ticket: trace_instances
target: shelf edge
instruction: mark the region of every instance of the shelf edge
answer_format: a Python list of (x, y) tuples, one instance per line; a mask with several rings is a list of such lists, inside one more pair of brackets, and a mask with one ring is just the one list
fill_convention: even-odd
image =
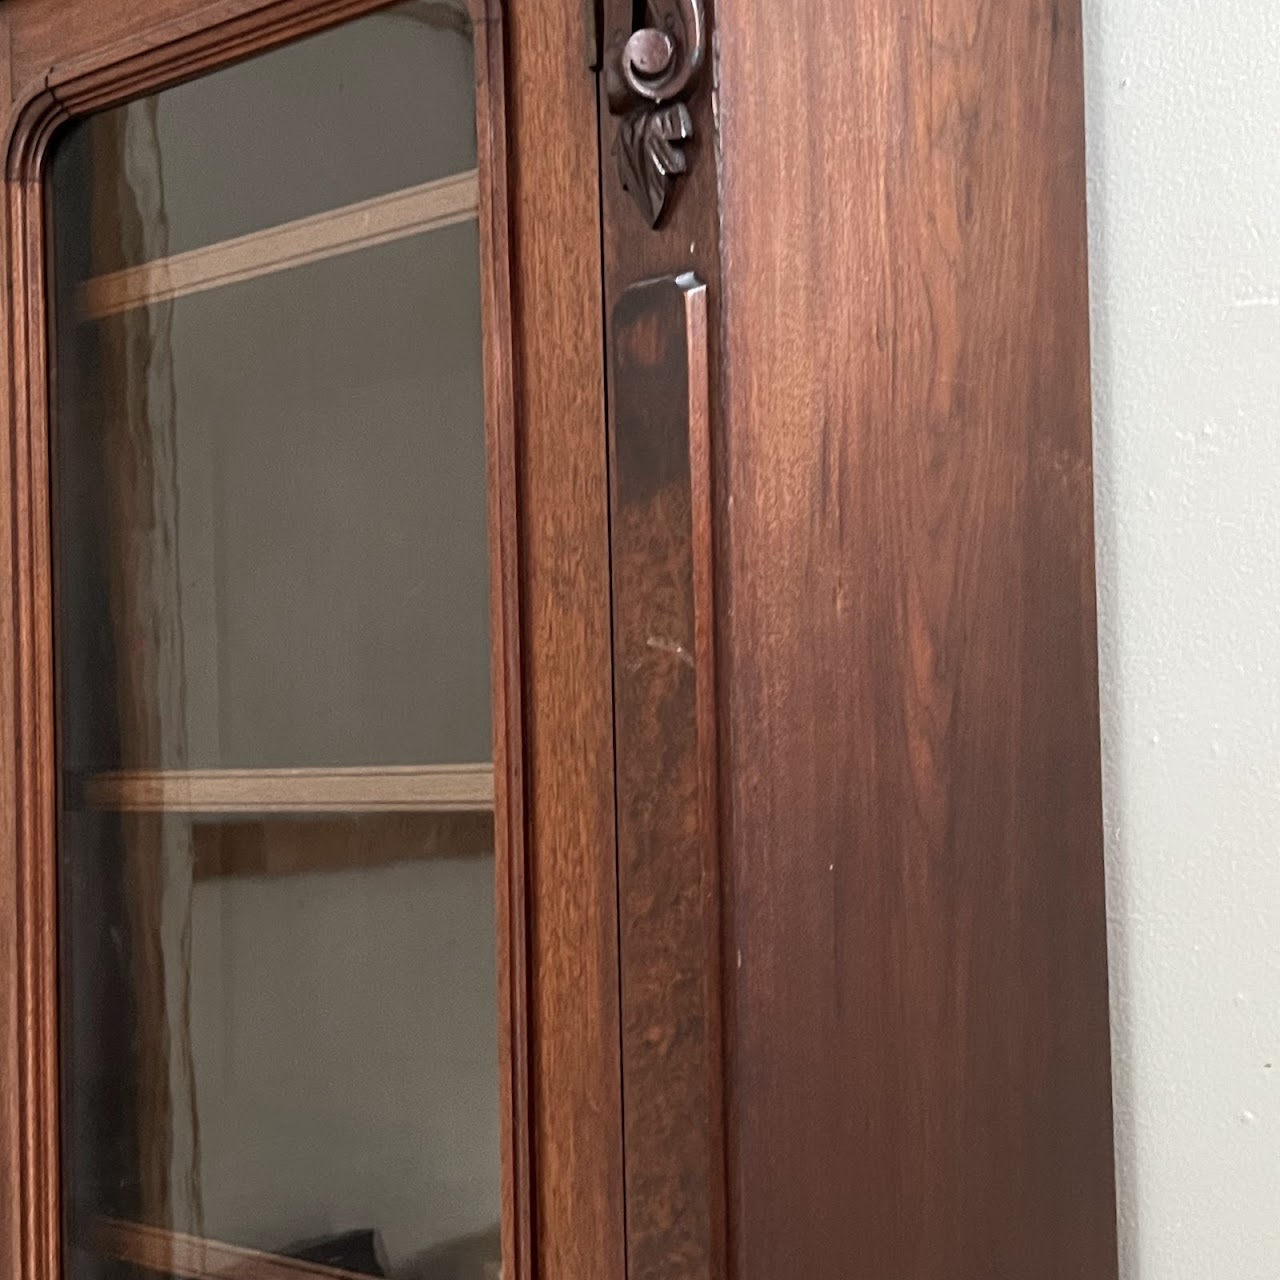
[(448, 766), (328, 769), (156, 770), (120, 771), (84, 777), (80, 791), (83, 807), (138, 813), (232, 813), (491, 812), (494, 803), (493, 768), (487, 764)]
[(147, 305), (245, 281), (452, 225), (478, 216), (478, 177), (475, 169), (461, 173), (114, 272), (88, 279), (79, 288), (79, 306), (83, 318), (98, 319)]
[(153, 1272), (180, 1277), (184, 1280), (226, 1280), (230, 1275), (239, 1280), (369, 1280), (366, 1276), (343, 1269), (281, 1256), (142, 1224), (107, 1218), (98, 1219), (93, 1243), (97, 1251), (109, 1258)]

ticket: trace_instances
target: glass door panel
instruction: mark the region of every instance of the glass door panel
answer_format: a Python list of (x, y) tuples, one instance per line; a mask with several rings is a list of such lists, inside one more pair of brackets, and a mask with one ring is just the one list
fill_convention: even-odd
[(71, 126), (58, 140), (49, 173), (61, 801), (59, 830), (65, 1251), (68, 1280), (275, 1273), (278, 1257), (292, 1276), (496, 1277), (500, 1178), (485, 455), (475, 161), (474, 53), (464, 9), (441, 0), (399, 5)]

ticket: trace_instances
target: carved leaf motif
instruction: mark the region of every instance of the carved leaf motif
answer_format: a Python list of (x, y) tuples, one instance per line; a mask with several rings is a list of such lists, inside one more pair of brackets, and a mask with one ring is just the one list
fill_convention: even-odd
[(704, 63), (707, 38), (704, 0), (646, 0), (643, 18), (633, 17), (635, 29), (615, 31), (605, 63), (605, 89), (611, 112), (622, 117), (614, 147), (621, 181), (652, 227), (657, 225), (667, 204), (674, 177), (686, 171), (687, 161), (681, 146), (693, 136), (692, 116), (684, 101), (692, 93)]
[(656, 226), (664, 210), (673, 178), (686, 171), (687, 159), (680, 146), (693, 136), (692, 118), (687, 107), (678, 102), (659, 107), (639, 107), (624, 118), (619, 129), (616, 150), (621, 182), (645, 215), (651, 227)]

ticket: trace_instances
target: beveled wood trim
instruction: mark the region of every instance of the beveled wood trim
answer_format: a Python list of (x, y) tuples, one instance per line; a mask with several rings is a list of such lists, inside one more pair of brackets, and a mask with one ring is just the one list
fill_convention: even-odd
[(326, 812), (459, 812), (492, 810), (494, 802), (494, 770), (490, 764), (469, 765), (275, 769), (142, 770), (95, 774), (83, 782), (83, 803), (88, 807), (138, 813), (212, 813), (231, 814)]
[(477, 173), (473, 170), (418, 185), (87, 280), (79, 289), (80, 310), (88, 318), (94, 319), (287, 270), (452, 225), (477, 216)]
[[(14, 23), (20, 36), (27, 22), (34, 28), (56, 24), (57, 31), (42, 30), (29, 48), (24, 43), (14, 49), (18, 83), (37, 75), (42, 86), (53, 89), (67, 112), (79, 116), (133, 99), (392, 5), (396, 0), (140, 0), (140, 5), (157, 15), (149, 22), (143, 13), (132, 20), (106, 12), (92, 0), (41, 0)], [(94, 50), (59, 59), (57, 43), (77, 28), (104, 32)], [(467, 10), (475, 26), (494, 21), (493, 7), (499, 0), (466, 0)], [(50, 43), (44, 58), (39, 55), (39, 38)], [(78, 18), (73, 12), (73, 6), (84, 6)]]
[(183, 1280), (297, 1280), (368, 1280), (363, 1275), (344, 1269), (285, 1257), (170, 1230), (112, 1219), (100, 1219), (94, 1232), (94, 1248), (102, 1256), (167, 1276), (179, 1277)]
[(531, 995), (528, 870), (526, 831), (524, 718), (518, 460), (516, 415), (514, 307), (512, 293), (513, 243), (508, 178), (506, 32), (496, 0), (489, 21), (475, 25), (479, 229), (486, 419), (486, 451), (490, 560), (490, 631), (493, 734), (495, 874), (499, 986), (501, 1193), (502, 1275), (513, 1280), (534, 1280), (533, 1118), (530, 1095), (531, 1049), (530, 1011)]
[[(0, 1274), (18, 1276), (28, 1199), (22, 1187), (24, 1160), (20, 1145), (26, 1117), (21, 1105), (22, 1053), (29, 1036), (22, 1029), (23, 998), (20, 987), (19, 904), (26, 894), (19, 848), (18, 798), (22, 791), (16, 754), (21, 722), (15, 696), (22, 684), (17, 669), (17, 606), (20, 595), (16, 574), (18, 549), (16, 509), (11, 497), (16, 491), (13, 415), (7, 412), (14, 395), (10, 355), (15, 303), (10, 281), (0, 282), (0, 371), (0, 395), (6, 414), (0, 421)], [(10, 12), (0, 6), (0, 104), (7, 106), (12, 98)], [(0, 250), (10, 265), (9, 192), (0, 204), (4, 230)]]
[(7, 282), (1, 336), (5, 374), (3, 496), (8, 510), (0, 577), (8, 585), (0, 626), (0, 703), (8, 709), (6, 731), (0, 738), (0, 777), (7, 792), (0, 866), (6, 910), (6, 947), (0, 976), (16, 1032), (0, 1064), (0, 1156), (18, 1220), (12, 1237), (0, 1232), (0, 1266), (20, 1280), (57, 1280), (59, 1264), (56, 867), (54, 831), (55, 789), (46, 354), (44, 332), (43, 212), (40, 176), (48, 142), (62, 115), (44, 90), (29, 94), (9, 122), (3, 232)]
[(716, 817), (707, 289), (691, 272), (635, 283), (621, 294), (610, 316), (610, 521), (613, 611), (620, 955), (628, 1277), (659, 1280), (676, 1273), (703, 1278), (718, 1274), (723, 1254), (720, 1201), (723, 1161), (720, 1029), (720, 881)]

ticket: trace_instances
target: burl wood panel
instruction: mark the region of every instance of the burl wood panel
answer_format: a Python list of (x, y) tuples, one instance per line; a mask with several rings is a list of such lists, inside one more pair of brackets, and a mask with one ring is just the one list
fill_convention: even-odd
[(741, 0), (720, 6), (719, 77), (723, 194), (725, 471), (720, 596), (724, 771), (733, 905), (732, 1167), (735, 1274), (742, 1280), (1103, 1280), (1116, 1274), (1095, 647), (1080, 23), (1077, 0), (799, 0)]
[[(679, 1070), (667, 1065), (659, 1045), (644, 1045), (639, 1019), (624, 1033), (630, 1045), (624, 1105), (629, 1140), (626, 1145), (627, 1250), (630, 1280), (718, 1280), (725, 1275), (725, 1173), (721, 990), (722, 953), (718, 843), (715, 830), (704, 830), (702, 850), (707, 933), (698, 936), (684, 919), (664, 940), (656, 927), (655, 905), (623, 883), (620, 904), (623, 927), (640, 931), (623, 948), (636, 958), (645, 955), (644, 930), (653, 930), (647, 942), (661, 949), (667, 987), (658, 991), (643, 964), (622, 964), (622, 1006), (637, 1012), (656, 1007), (657, 1016), (680, 1020)], [(600, 138), (605, 300), (611, 350), (618, 348), (617, 308), (635, 284), (691, 272), (705, 285), (708, 412), (702, 441), (714, 476), (726, 445), (719, 423), (721, 303), (714, 76), (710, 56), (688, 99), (694, 135), (683, 147), (688, 172), (676, 180), (657, 230), (652, 229), (620, 181), (616, 154), (620, 117), (611, 112), (601, 75)], [(703, 484), (711, 479), (693, 458), (690, 473), (694, 546), (708, 546), (724, 509)], [(699, 716), (714, 720), (718, 698), (710, 653), (715, 645), (713, 609), (699, 610), (698, 661), (705, 652), (707, 678), (698, 680)], [(605, 0), (603, 48), (617, 50), (637, 23), (652, 16), (628, 0)], [(716, 773), (713, 733), (703, 732), (699, 750), (705, 804), (714, 805)], [(664, 769), (664, 738), (642, 727), (640, 768)], [(665, 402), (679, 393), (654, 374), (636, 394)], [(688, 813), (658, 813), (651, 815), (656, 836)], [(659, 856), (676, 862), (690, 852), (687, 841)], [(616, 371), (610, 371), (610, 406), (619, 405)], [(685, 734), (695, 727), (687, 704), (678, 726)], [(694, 588), (711, 591), (709, 564), (706, 579)], [(687, 740), (676, 737), (676, 757)], [(619, 724), (619, 743), (629, 735)]]
[(718, 1129), (720, 1055), (715, 1044), (720, 916), (713, 788), (714, 717), (711, 633), (706, 288), (690, 274), (633, 285), (622, 294), (612, 314), (610, 433), (611, 545), (625, 1180), (628, 1280), (671, 1280), (709, 1276), (715, 1268), (708, 1231), (722, 1168), (722, 1151), (708, 1137)]

